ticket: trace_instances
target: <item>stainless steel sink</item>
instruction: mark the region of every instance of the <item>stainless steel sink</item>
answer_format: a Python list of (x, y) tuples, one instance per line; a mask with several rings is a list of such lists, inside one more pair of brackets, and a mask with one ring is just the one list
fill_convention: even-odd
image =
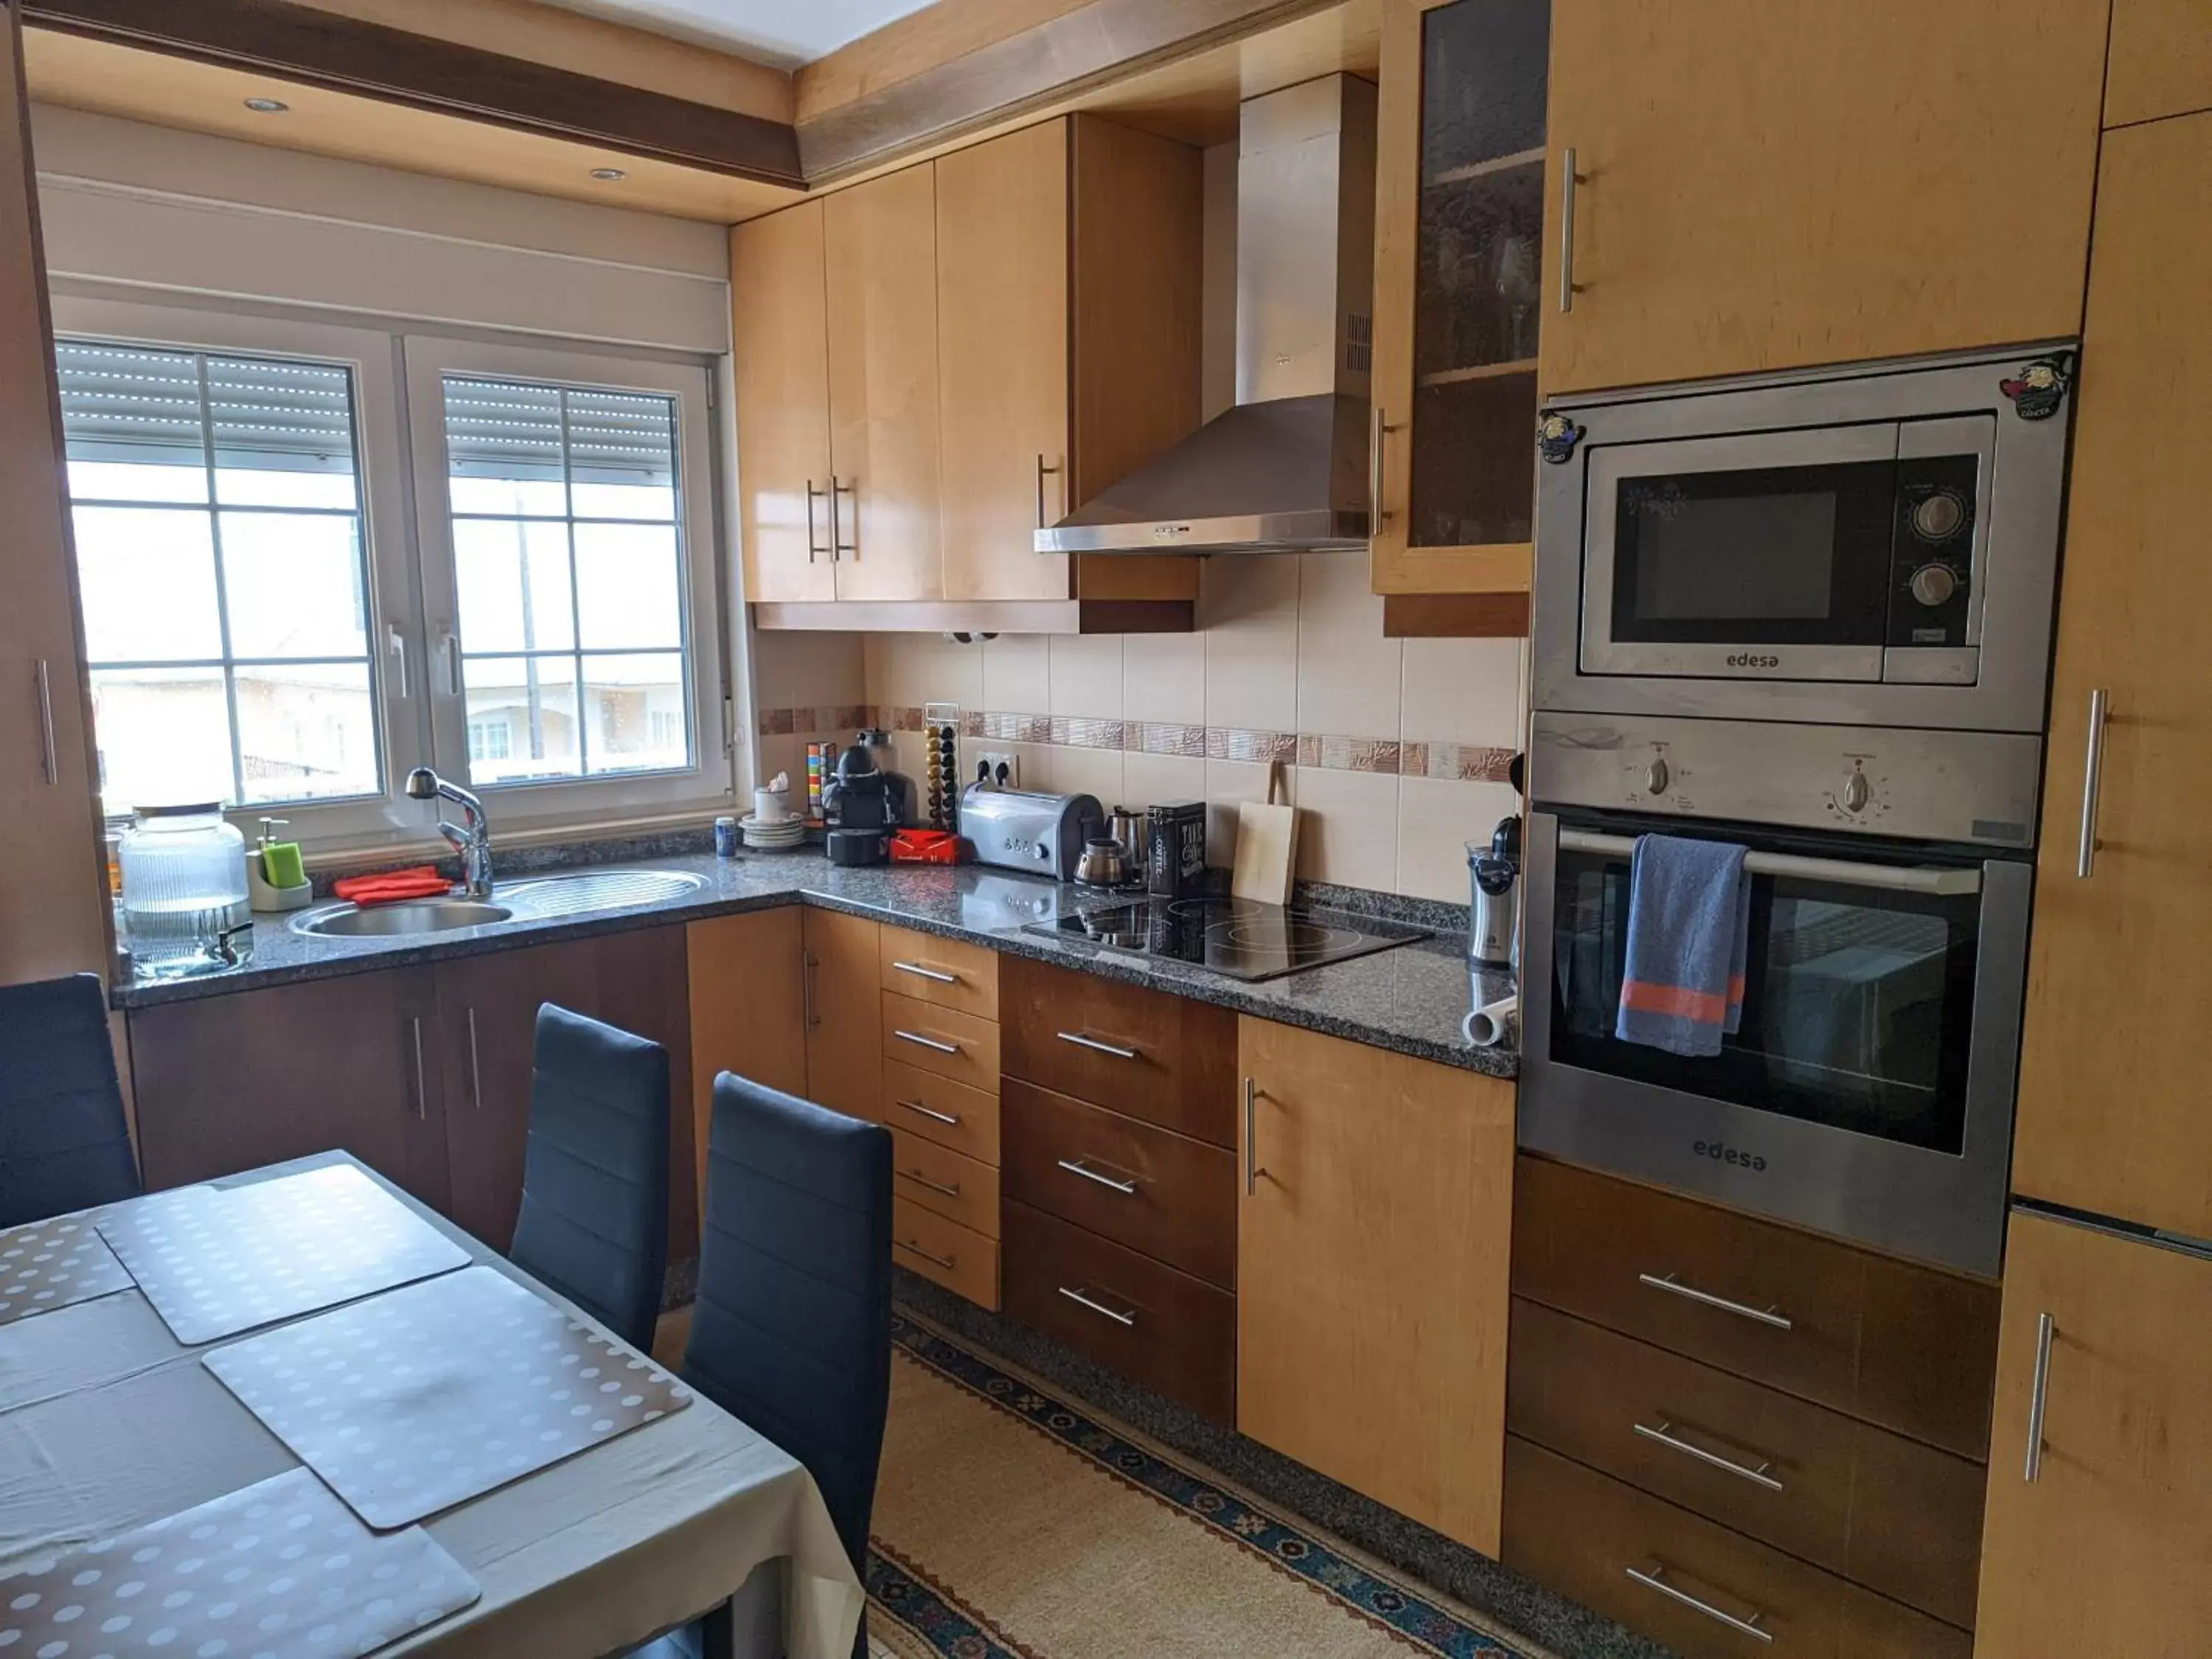
[(501, 884), (496, 890), (500, 901), (511, 906), (518, 917), (539, 918), (657, 903), (696, 892), (706, 884), (702, 878), (683, 871), (614, 869), (591, 871)]
[(509, 920), (515, 912), (504, 905), (461, 898), (442, 897), (401, 902), (364, 908), (342, 903), (303, 913), (292, 924), (296, 932), (330, 937), (379, 937), (430, 933), (471, 927)]

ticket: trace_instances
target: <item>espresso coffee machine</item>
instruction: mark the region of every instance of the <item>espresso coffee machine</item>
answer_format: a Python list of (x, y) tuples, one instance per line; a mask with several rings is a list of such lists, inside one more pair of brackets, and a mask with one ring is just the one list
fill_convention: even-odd
[(832, 779), (824, 787), (825, 849), (830, 863), (846, 867), (887, 865), (892, 831), (906, 826), (914, 795), (911, 780), (879, 764), (878, 756), (889, 752), (887, 741), (881, 732), (864, 730), (840, 757)]

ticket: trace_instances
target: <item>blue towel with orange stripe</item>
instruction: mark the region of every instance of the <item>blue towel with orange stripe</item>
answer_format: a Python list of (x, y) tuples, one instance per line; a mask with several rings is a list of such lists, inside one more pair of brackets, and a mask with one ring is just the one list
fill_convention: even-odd
[(1693, 1058), (1718, 1055), (1725, 1036), (1740, 1030), (1747, 955), (1750, 890), (1743, 846), (1715, 841), (1646, 834), (1638, 838), (1632, 857), (1626, 966), (1615, 1032), (1619, 1039)]

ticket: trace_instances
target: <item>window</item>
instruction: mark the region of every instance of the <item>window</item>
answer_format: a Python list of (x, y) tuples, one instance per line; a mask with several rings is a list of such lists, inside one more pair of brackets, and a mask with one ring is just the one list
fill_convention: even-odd
[(352, 374), (343, 364), (152, 349), (125, 343), (65, 341), (58, 347), (61, 401), (104, 811), (207, 800), (244, 807), (376, 796), (381, 787)]

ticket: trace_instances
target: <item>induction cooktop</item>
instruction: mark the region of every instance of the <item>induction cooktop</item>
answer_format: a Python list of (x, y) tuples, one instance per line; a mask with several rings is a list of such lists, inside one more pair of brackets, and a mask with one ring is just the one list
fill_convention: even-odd
[(1389, 949), (1431, 936), (1427, 930), (1376, 918), (1278, 906), (1236, 899), (1178, 900), (1152, 899), (1096, 909), (1029, 925), (1022, 931), (1065, 939), (1089, 941), (1104, 948), (1189, 963), (1244, 981), (1261, 981)]

